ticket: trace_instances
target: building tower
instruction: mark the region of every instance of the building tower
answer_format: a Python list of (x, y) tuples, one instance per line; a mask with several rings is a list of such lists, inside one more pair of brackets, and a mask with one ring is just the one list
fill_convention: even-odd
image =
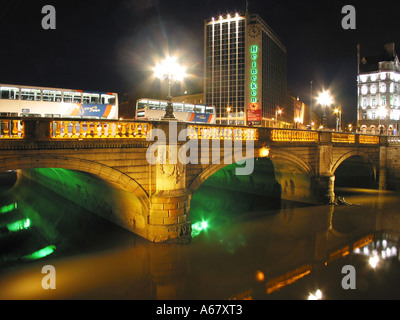
[(246, 12), (210, 18), (205, 21), (205, 44), (204, 48), (205, 66), (204, 85), (205, 103), (216, 106), (216, 116), (218, 124), (274, 126), (277, 108), (284, 109), (287, 102), (287, 59), (286, 48), (278, 37), (259, 15)]
[(380, 55), (360, 57), (360, 50), (358, 46), (358, 58), (359, 62), (358, 79), (358, 98), (357, 117), (359, 130), (363, 133), (374, 134), (383, 134), (388, 135), (399, 134), (400, 110), (400, 67), (399, 60), (395, 51), (395, 43), (389, 43), (384, 46), (384, 52)]

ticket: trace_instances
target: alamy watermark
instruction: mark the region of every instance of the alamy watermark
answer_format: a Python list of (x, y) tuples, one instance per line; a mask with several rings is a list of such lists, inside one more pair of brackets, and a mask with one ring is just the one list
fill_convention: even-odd
[(344, 265), (341, 271), (342, 274), (347, 274), (342, 278), (341, 285), (344, 290), (348, 290), (350, 289), (355, 290), (356, 288), (356, 270), (354, 266), (350, 265)]
[(56, 11), (54, 6), (50, 5), (45, 5), (44, 7), (43, 5), (41, 12), (42, 14), (46, 14), (42, 19), (41, 25), (44, 30), (53, 29), (53, 30), (56, 29)]
[(46, 274), (42, 279), (41, 285), (44, 290), (52, 289), (52, 290), (56, 289), (56, 271), (54, 266), (50, 265), (45, 265), (44, 267), (43, 265), (41, 272), (42, 274)]
[(342, 20), (341, 24), (343, 29), (347, 30), (350, 29), (356, 29), (356, 9), (351, 5), (345, 5), (342, 9), (342, 14), (346, 14), (345, 15)]

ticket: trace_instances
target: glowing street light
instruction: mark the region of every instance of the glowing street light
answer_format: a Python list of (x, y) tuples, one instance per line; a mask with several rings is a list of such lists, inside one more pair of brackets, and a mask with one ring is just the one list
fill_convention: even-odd
[(387, 109), (383, 106), (382, 106), (378, 109), (379, 125), (380, 134), (383, 134), (383, 125), (381, 128), (381, 120), (382, 118), (385, 119), (387, 114)]
[(278, 125), (278, 115), (281, 115), (283, 113), (282, 109), (277, 108), (275, 111), (275, 119), (276, 123), (275, 127), (279, 126)]
[(163, 119), (168, 120), (172, 120), (176, 118), (173, 114), (173, 109), (171, 99), (172, 99), (171, 92), (171, 87), (174, 82), (182, 82), (186, 75), (186, 68), (182, 66), (176, 61), (176, 57), (168, 57), (159, 63), (157, 63), (153, 70), (155, 77), (161, 80), (166, 80), (168, 88), (168, 98), (167, 96), (168, 103), (166, 108), (166, 112)]
[(227, 109), (227, 118), (228, 118), (227, 123), (229, 126), (230, 122), (230, 118), (229, 120), (230, 116), (231, 107), (227, 107), (226, 111)]
[(341, 131), (342, 116), (342, 112), (341, 108), (335, 108), (334, 112), (336, 115), (336, 131)]
[(327, 126), (327, 122), (326, 107), (329, 107), (333, 102), (333, 100), (329, 92), (328, 91), (324, 91), (319, 95), (318, 99), (318, 103), (323, 107), (324, 114), (323, 112), (323, 127), (326, 128)]
[(309, 300), (321, 300), (322, 298), (322, 294), (321, 290), (318, 289), (314, 294), (312, 293), (309, 294), (308, 299)]

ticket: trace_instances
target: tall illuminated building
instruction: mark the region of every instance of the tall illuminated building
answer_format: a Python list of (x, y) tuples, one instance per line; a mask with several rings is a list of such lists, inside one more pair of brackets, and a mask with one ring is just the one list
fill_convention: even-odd
[(387, 135), (399, 134), (400, 114), (400, 64), (399, 59), (395, 51), (395, 43), (388, 43), (381, 54), (370, 56), (360, 57), (360, 49), (358, 46), (358, 58), (359, 62), (358, 79), (358, 112), (357, 116), (359, 130), (363, 133), (374, 134), (389, 134)]
[(279, 38), (259, 15), (246, 12), (214, 17), (205, 21), (205, 44), (204, 48), (205, 66), (204, 84), (205, 102), (216, 107), (217, 123), (224, 124), (230, 123), (240, 125), (246, 124), (251, 125), (274, 126), (277, 108), (285, 109), (287, 102), (287, 54), (286, 49)]

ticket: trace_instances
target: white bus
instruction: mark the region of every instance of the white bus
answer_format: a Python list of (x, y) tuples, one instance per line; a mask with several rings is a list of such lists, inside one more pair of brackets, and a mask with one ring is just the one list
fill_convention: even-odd
[[(208, 123), (215, 124), (216, 119), (215, 116), (215, 110), (214, 106), (183, 103), (172, 102), (175, 119), (176, 118), (179, 121), (198, 123)], [(164, 100), (148, 99), (145, 98), (137, 100), (136, 105), (136, 109), (135, 118), (139, 120), (151, 120), (160, 121), (165, 114), (165, 110), (169, 101)]]
[(17, 117), (46, 117), (69, 118), (106, 119), (118, 119), (118, 93), (85, 91), (72, 89), (67, 89), (44, 87), (4, 84), (0, 84), (0, 117), (8, 116)]

